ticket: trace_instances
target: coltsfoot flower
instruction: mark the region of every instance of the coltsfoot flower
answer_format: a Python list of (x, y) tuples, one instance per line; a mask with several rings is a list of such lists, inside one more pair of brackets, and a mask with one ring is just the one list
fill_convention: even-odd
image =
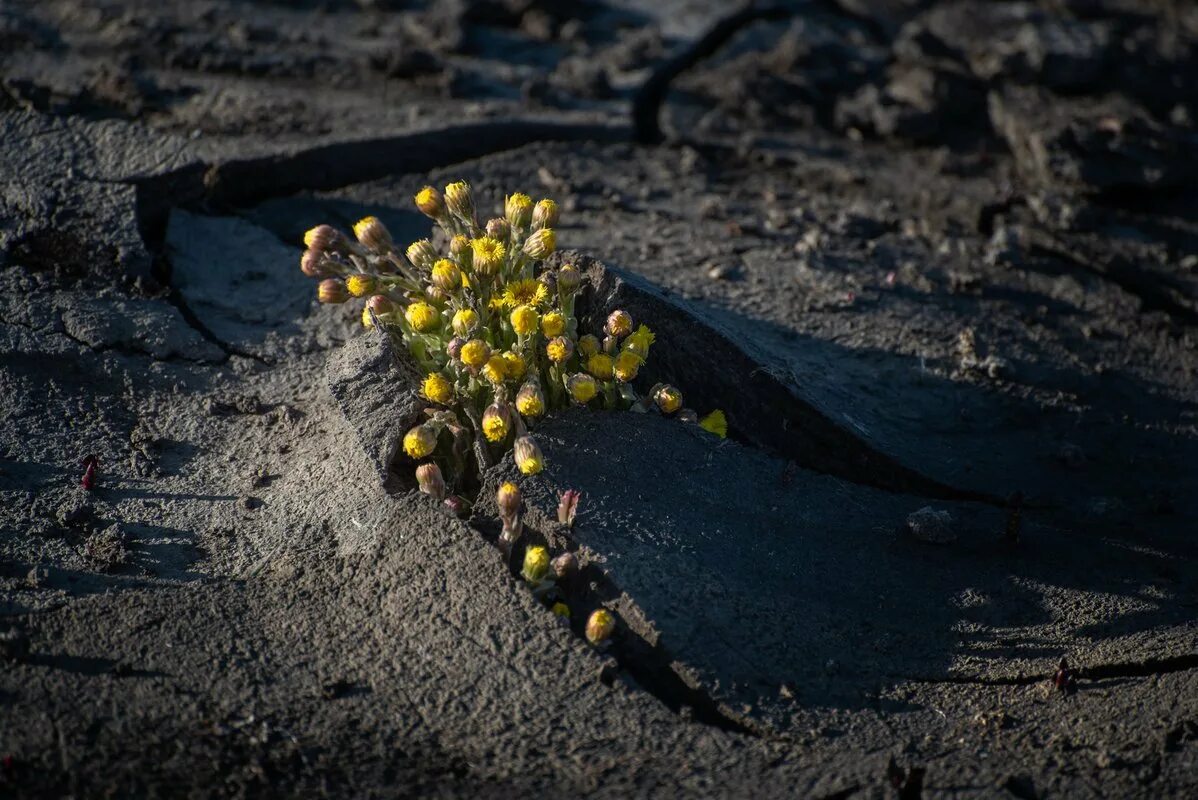
[(475, 208), (471, 190), (469, 184), (464, 180), (446, 185), (444, 195), (448, 210), (462, 220), (471, 223), (475, 218)]
[(517, 394), (515, 402), (517, 410), (523, 417), (534, 418), (541, 416), (545, 410), (545, 400), (539, 383), (535, 380), (531, 380), (524, 383)]
[(439, 259), (434, 263), (431, 273), (433, 284), (442, 291), (448, 293), (453, 292), (461, 288), (461, 273), (457, 265), (449, 259)]
[(422, 270), (429, 270), (438, 257), (436, 249), (428, 239), (422, 239), (410, 244), (406, 251), (406, 255), (408, 259), (413, 265)]
[(323, 223), (314, 227), (305, 232), (304, 243), (308, 249), (322, 253), (341, 249), (343, 245), (343, 235), (331, 226)]
[(541, 260), (547, 258), (554, 252), (556, 244), (555, 234), (552, 228), (542, 228), (531, 235), (524, 241), (523, 252), (531, 258)]
[(562, 579), (568, 579), (578, 572), (578, 564), (577, 557), (571, 552), (565, 552), (554, 558), (551, 564), (551, 568), (557, 578)]
[(338, 304), (346, 302), (350, 296), (345, 284), (342, 280), (334, 278), (329, 278), (322, 281), (318, 286), (317, 296), (320, 303), (327, 304)]
[(614, 361), (611, 356), (604, 353), (597, 353), (586, 360), (586, 369), (591, 375), (600, 380), (611, 380), (613, 373)]
[(542, 472), (544, 461), (540, 448), (530, 436), (522, 436), (516, 439), (513, 449), (515, 462), (522, 474), (533, 475)]
[(452, 318), (451, 326), (455, 334), (462, 337), (468, 336), (476, 329), (479, 323), (478, 315), (474, 310), (466, 308), (456, 311)]
[(481, 422), (484, 435), (492, 443), (503, 441), (507, 436), (512, 426), (511, 414), (507, 404), (492, 403), (483, 414)]
[(507, 378), (507, 364), (502, 354), (493, 354), (487, 361), (482, 370), (483, 376), (493, 384), (502, 384)]
[(589, 617), (586, 626), (585, 632), (587, 640), (593, 645), (598, 645), (610, 638), (615, 629), (616, 621), (614, 616), (605, 609), (596, 609)]
[(505, 198), (505, 216), (510, 225), (516, 229), (523, 229), (528, 227), (533, 213), (533, 206), (531, 198), (527, 195), (520, 193), (515, 193)]
[(535, 309), (529, 305), (519, 305), (510, 313), (510, 321), (513, 329), (518, 335), (525, 336), (533, 333), (537, 330), (539, 321), (539, 316)]
[(526, 305), (537, 307), (544, 305), (549, 300), (549, 293), (544, 284), (537, 280), (525, 279), (510, 283), (505, 287), (502, 300), (506, 308), (515, 308), (521, 305)]
[(363, 246), (376, 253), (385, 253), (390, 251), (393, 247), (392, 237), (383, 223), (376, 216), (367, 216), (354, 224), (353, 229), (354, 235)]
[(559, 336), (565, 331), (566, 321), (564, 315), (558, 311), (550, 311), (543, 315), (541, 319), (541, 327), (542, 331), (547, 338), (551, 338)]
[(588, 358), (600, 352), (601, 346), (599, 339), (595, 336), (587, 333), (578, 340), (578, 351), (583, 357)]
[(502, 241), (507, 240), (510, 235), (510, 225), (505, 219), (499, 218), (495, 218), (488, 221), (485, 229), (487, 236)]
[(451, 402), (453, 395), (453, 385), (442, 373), (430, 373), (425, 379), (422, 386), (422, 392), (427, 399), (435, 403), (446, 405)]
[(515, 352), (507, 351), (502, 354), (505, 365), (507, 378), (514, 381), (519, 381), (524, 377), (527, 371), (527, 365), (522, 357)]
[(322, 252), (313, 249), (309, 249), (304, 251), (301, 261), (301, 270), (306, 277), (317, 278), (322, 278), (335, 273), (328, 268), (328, 261)]
[(395, 304), (388, 297), (381, 295), (373, 295), (368, 299), (363, 308), (362, 315), (362, 322), (364, 326), (369, 329), (374, 327), (374, 319), (383, 315), (391, 313), (395, 310)]
[(463, 349), (467, 342), (464, 338), (458, 336), (454, 336), (447, 342), (446, 349), (447, 355), (454, 360), (459, 360)]
[(349, 293), (355, 297), (363, 297), (374, 292), (377, 285), (375, 278), (369, 275), (361, 274), (352, 274), (346, 278), (346, 286)]
[(624, 350), (616, 357), (613, 372), (616, 379), (621, 382), (626, 383), (630, 382), (635, 379), (644, 360), (637, 354), (629, 350)]
[(727, 421), (723, 411), (718, 409), (713, 411), (699, 421), (700, 427), (722, 438), (726, 438), (727, 434)]
[(569, 360), (573, 353), (573, 343), (566, 337), (562, 336), (558, 336), (549, 341), (546, 346), (546, 352), (549, 359), (556, 364), (562, 365)]
[(573, 401), (580, 404), (585, 404), (591, 401), (598, 393), (598, 384), (593, 376), (583, 373), (577, 373), (568, 379), (567, 388)]
[(488, 360), (490, 356), (490, 348), (485, 341), (478, 339), (472, 339), (464, 344), (461, 348), (460, 355), (460, 360), (468, 367), (475, 369), (481, 368)]
[(437, 432), (432, 426), (426, 423), (417, 426), (409, 430), (405, 435), (403, 441), (403, 447), (406, 454), (410, 457), (417, 460), (427, 457), (434, 451), (437, 441)]
[(475, 272), (485, 276), (493, 275), (498, 271), (504, 260), (506, 253), (506, 248), (500, 241), (488, 236), (485, 236), (471, 240), (472, 260), (472, 267)]
[(551, 608), (551, 612), (556, 616), (569, 619), (570, 615), (570, 609), (566, 604), (559, 601), (554, 603)]
[(405, 318), (414, 330), (424, 333), (436, 329), (440, 322), (440, 315), (432, 305), (419, 301), (409, 305), (405, 311)]
[(550, 199), (542, 199), (536, 203), (532, 216), (532, 229), (537, 230), (556, 227), (560, 214), (557, 203)]
[(419, 489), (422, 493), (427, 494), (438, 500), (443, 500), (446, 493), (446, 485), (440, 468), (435, 463), (426, 463), (417, 467), (416, 473)]
[(505, 482), (498, 488), (496, 496), (497, 505), (502, 518), (511, 518), (520, 513), (522, 500), (520, 491), (517, 485), (511, 482)]
[(525, 553), (522, 571), (521, 573), (525, 580), (532, 584), (538, 584), (545, 578), (549, 571), (549, 557), (548, 550), (541, 546), (528, 547)]
[(678, 389), (670, 385), (661, 385), (653, 395), (653, 401), (662, 412), (666, 414), (671, 414), (679, 410), (682, 406), (683, 399), (682, 394)]
[(622, 345), (622, 349), (628, 350), (635, 353), (643, 359), (647, 359), (650, 347), (656, 339), (655, 335), (646, 325), (641, 324), (636, 331), (628, 335)]
[(471, 251), (470, 239), (466, 236), (461, 234), (457, 234), (450, 240), (450, 251), (452, 255), (461, 259), (470, 255)]
[(445, 214), (446, 209), (444, 200), (440, 192), (432, 186), (425, 186), (414, 197), (415, 204), (420, 211), (434, 220), (440, 220)]
[(557, 273), (557, 285), (560, 291), (567, 296), (571, 295), (580, 288), (582, 281), (582, 276), (578, 269), (572, 265), (564, 265)]
[(620, 338), (630, 333), (632, 329), (632, 320), (630, 315), (626, 311), (620, 310), (615, 310), (609, 315), (604, 329), (606, 334)]

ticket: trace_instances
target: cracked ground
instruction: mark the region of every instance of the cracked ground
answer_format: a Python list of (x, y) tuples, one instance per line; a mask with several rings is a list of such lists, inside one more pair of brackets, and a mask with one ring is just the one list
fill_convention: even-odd
[[(739, 8), (704, 1), (208, 3), (50, 2), (0, 5), (0, 797), (515, 797), (1192, 797), (1198, 789), (1198, 377), (1197, 12), (1184, 2), (788, 2)], [(401, 242), (428, 234), (411, 194), (462, 177), (489, 210), (514, 189), (556, 198), (564, 209), (559, 241), (595, 275), (593, 304), (625, 304), (659, 331), (654, 362), (699, 405), (727, 409), (733, 435), (723, 444), (655, 416), (560, 414), (539, 431), (551, 467), (526, 489), (530, 530), (585, 557), (576, 603), (612, 607), (622, 621), (615, 647), (597, 652), (523, 589), (494, 548), (493, 487), (513, 472), (508, 460), (487, 471), (474, 517), (458, 522), (407, 488), (391, 456), (406, 407), (397, 359), (343, 307), (320, 306), (297, 265), (305, 228), (378, 214)], [(553, 524), (558, 493), (581, 488), (584, 513), (568, 533)], [(1075, 672), (1076, 692), (1054, 686), (1062, 657)], [(82, 489), (83, 459), (100, 459), (95, 489)], [(908, 522), (940, 517), (935, 537)]]

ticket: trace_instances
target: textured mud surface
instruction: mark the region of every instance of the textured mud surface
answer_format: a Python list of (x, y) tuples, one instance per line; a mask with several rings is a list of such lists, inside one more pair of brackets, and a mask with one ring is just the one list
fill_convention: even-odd
[[(1198, 139), (1198, 15), (1187, 2), (794, 2), (740, 12), (720, 2), (7, 3), (0, 12), (0, 796), (646, 796), (883, 797), (901, 794), (934, 797), (1187, 797), (1198, 791), (1198, 387), (1198, 200), (1192, 156)], [(462, 176), (489, 205), (514, 188), (559, 199), (571, 258), (590, 267), (592, 314), (619, 302), (659, 330), (653, 364), (699, 407), (729, 411), (729, 441), (654, 415), (564, 414), (540, 426), (549, 468), (525, 484), (531, 538), (578, 551), (586, 567), (566, 590), (573, 620), (554, 618), (513, 576), (495, 546), (488, 496), (512, 464), (491, 469), (473, 519), (459, 523), (408, 487), (395, 440), (420, 405), (404, 387), (405, 362), (338, 308), (318, 307), (296, 264), (305, 228), (377, 212), (401, 241), (425, 234), (407, 199), (421, 185)], [(622, 619), (611, 647), (596, 652), (578, 636), (586, 612), (602, 604)], [(554, 522), (557, 492), (582, 490), (582, 513), (572, 530)], [(1062, 656), (1080, 670), (1076, 694), (1051, 688)], [(87, 455), (100, 458), (96, 489), (79, 486)]]

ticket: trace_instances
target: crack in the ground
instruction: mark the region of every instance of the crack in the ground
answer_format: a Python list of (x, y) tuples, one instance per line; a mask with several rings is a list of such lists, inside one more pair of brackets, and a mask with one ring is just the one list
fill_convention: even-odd
[[(1080, 679), (1099, 680), (1129, 677), (1144, 677), (1181, 672), (1198, 669), (1198, 653), (1145, 659), (1140, 661), (1107, 663), (1078, 667), (1076, 671)], [(908, 677), (901, 679), (907, 683), (988, 686), (1025, 686), (1051, 681), (1054, 673), (1038, 673), (1038, 674), (988, 678), (974, 675), (949, 675), (937, 677), (923, 676)]]
[(38, 327), (28, 323), (0, 316), (0, 324), (22, 328), (36, 334), (47, 336), (60, 335), (94, 353), (112, 352), (131, 357), (144, 357), (157, 362), (170, 363), (185, 362), (191, 364), (207, 366), (216, 366), (226, 362), (229, 357), (216, 361), (189, 357), (183, 354), (160, 356), (145, 350), (114, 343), (93, 344), (71, 333), (65, 326), (60, 329), (52, 327)]

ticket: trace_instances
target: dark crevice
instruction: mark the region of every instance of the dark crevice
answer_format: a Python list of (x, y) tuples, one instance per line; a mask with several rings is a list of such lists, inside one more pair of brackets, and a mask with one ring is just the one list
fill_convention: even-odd
[(47, 336), (60, 335), (93, 353), (100, 353), (111, 352), (130, 357), (144, 357), (155, 361), (169, 363), (183, 362), (200, 365), (218, 365), (225, 362), (227, 358), (216, 362), (202, 359), (190, 358), (184, 355), (157, 356), (147, 351), (117, 344), (92, 344), (72, 334), (64, 328), (58, 329), (51, 327), (38, 327), (25, 322), (0, 317), (0, 324), (9, 325), (22, 328), (34, 333)]
[[(1188, 671), (1198, 668), (1198, 653), (1145, 659), (1141, 661), (1093, 665), (1076, 669), (1078, 676), (1086, 680), (1102, 680), (1114, 678), (1142, 677)], [(990, 678), (978, 676), (910, 677), (902, 679), (908, 683), (992, 686), (1023, 686), (1052, 681), (1053, 673), (1037, 674)]]

